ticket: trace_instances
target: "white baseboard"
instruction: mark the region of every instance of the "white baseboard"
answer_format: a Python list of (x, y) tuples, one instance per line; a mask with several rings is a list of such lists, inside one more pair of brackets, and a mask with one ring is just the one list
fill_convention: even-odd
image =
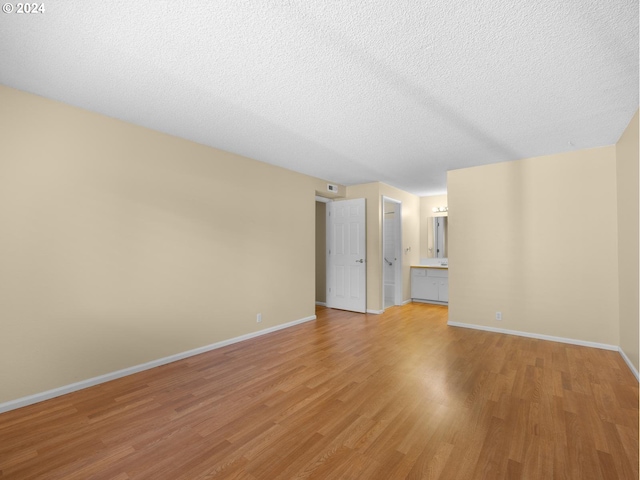
[(384, 310), (378, 310), (368, 309), (367, 308), (366, 313), (375, 314), (380, 314), (384, 313)]
[(412, 302), (412, 299), (406, 299), (408, 300), (404, 300), (401, 304), (402, 305), (406, 305)]
[(240, 336), (166, 357), (81, 381), (39, 393), (2, 403), (0, 403), (0, 413), (2, 413), (63, 395), (143, 371), (180, 360), (213, 350), (236, 343), (287, 328), (316, 319), (315, 314), (304, 318)]
[(638, 371), (635, 367), (622, 349), (622, 348), (618, 347), (618, 350), (625, 362), (632, 372), (638, 381), (640, 382), (640, 376)]
[(416, 303), (421, 303), (428, 304), (441, 305), (448, 306), (448, 302), (439, 301), (433, 300), (413, 299), (409, 300), (412, 301)]
[(322, 306), (326, 307), (327, 305), (327, 303), (325, 302), (321, 302), (317, 301), (316, 300), (315, 305)]
[(519, 331), (505, 329), (485, 326), (450, 321), (446, 323), (451, 326), (474, 329), (498, 333), (520, 336), (530, 338), (552, 341), (556, 342), (576, 345), (602, 349), (616, 351), (620, 350), (618, 346), (574, 339), (546, 335)]

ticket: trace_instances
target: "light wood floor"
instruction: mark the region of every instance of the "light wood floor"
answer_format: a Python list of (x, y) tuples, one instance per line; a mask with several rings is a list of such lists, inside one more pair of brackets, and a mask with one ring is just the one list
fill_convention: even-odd
[(384, 315), (364, 315), (319, 308), (317, 320), (68, 395), (0, 415), (0, 479), (189, 479), (220, 478), (273, 480), (298, 478), (345, 479), (638, 479), (638, 383), (618, 353), (614, 352), (446, 326), (447, 307), (412, 304), (388, 309)]

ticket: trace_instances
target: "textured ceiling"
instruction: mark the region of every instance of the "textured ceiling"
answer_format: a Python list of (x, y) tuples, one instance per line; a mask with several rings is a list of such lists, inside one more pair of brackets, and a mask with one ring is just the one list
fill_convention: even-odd
[(120, 119), (276, 165), (347, 185), (379, 180), (422, 196), (446, 192), (446, 170), (615, 143), (638, 107), (638, 0), (551, 1), (515, 2), (511, 0), (354, 1), (302, 0), (133, 1), (46, 0), (44, 14), (0, 14), (0, 83)]

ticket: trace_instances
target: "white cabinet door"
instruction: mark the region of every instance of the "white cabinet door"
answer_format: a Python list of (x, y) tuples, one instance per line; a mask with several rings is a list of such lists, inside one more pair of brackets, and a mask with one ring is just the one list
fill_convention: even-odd
[(438, 287), (439, 279), (431, 277), (427, 277), (428, 279), (427, 285), (424, 298), (428, 300), (438, 300), (439, 295), (438, 290), (439, 292), (439, 285)]
[(441, 278), (437, 280), (439, 280), (438, 293), (438, 300), (444, 302), (448, 302), (449, 296), (448, 282), (448, 278)]
[(425, 293), (427, 277), (426, 276), (426, 270), (417, 268), (411, 268), (411, 298), (422, 298), (421, 296)]
[(438, 300), (438, 279), (427, 275), (427, 269), (419, 268), (412, 269), (411, 284), (411, 296), (412, 298), (428, 300)]

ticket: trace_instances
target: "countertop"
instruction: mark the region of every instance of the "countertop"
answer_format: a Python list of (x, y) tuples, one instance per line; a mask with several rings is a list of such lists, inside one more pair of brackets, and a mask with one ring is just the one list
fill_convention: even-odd
[(411, 265), (410, 269), (411, 268), (422, 268), (441, 269), (447, 269), (448, 271), (448, 266), (432, 265)]

